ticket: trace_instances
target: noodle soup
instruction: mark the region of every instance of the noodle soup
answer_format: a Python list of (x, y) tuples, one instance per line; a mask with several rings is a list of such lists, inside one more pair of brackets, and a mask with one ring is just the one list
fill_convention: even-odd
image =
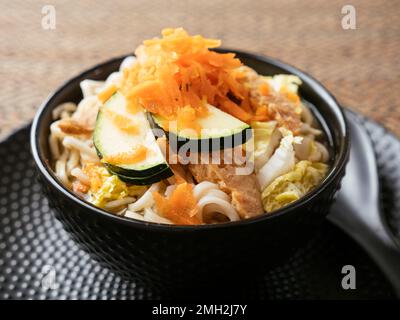
[(53, 110), (53, 122), (50, 127), (49, 143), (54, 171), (59, 180), (79, 197), (103, 209), (128, 218), (157, 223), (187, 225), (219, 223), (240, 220), (271, 213), (301, 198), (318, 185), (328, 173), (330, 155), (326, 146), (326, 138), (308, 105), (299, 94), (300, 80), (297, 76), (282, 74), (265, 76), (244, 65), (232, 53), (220, 53), (210, 50), (220, 45), (220, 41), (187, 34), (183, 29), (164, 29), (161, 38), (147, 40), (135, 50), (135, 56), (127, 57), (121, 64), (119, 71), (110, 74), (105, 81), (83, 80), (81, 84), (83, 99), (78, 103), (64, 103)]

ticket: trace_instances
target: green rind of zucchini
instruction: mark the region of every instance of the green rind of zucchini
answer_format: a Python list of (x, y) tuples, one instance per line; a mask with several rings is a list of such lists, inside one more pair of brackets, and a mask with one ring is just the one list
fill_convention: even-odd
[(109, 172), (119, 177), (120, 180), (127, 183), (135, 185), (149, 185), (171, 177), (173, 174), (172, 170), (168, 167), (165, 169), (150, 176), (141, 178), (139, 177), (135, 177), (127, 176), (114, 172), (108, 167)]
[[(169, 141), (171, 149), (176, 152), (183, 146), (187, 146), (188, 149), (192, 150), (197, 150), (200, 152), (210, 152), (220, 150), (227, 148), (232, 148), (245, 143), (252, 137), (252, 128), (249, 126), (244, 128), (239, 132), (232, 135), (215, 138), (192, 139), (190, 138), (177, 136), (175, 133), (163, 129), (154, 116), (148, 114), (149, 122), (152, 127), (163, 130), (167, 137)], [(225, 146), (225, 138), (230, 138), (231, 143)]]
[[(155, 175), (156, 174), (161, 171), (168, 169), (172, 172), (170, 168), (167, 164), (168, 163), (163, 163), (156, 165), (144, 170), (138, 170), (126, 169), (122, 167), (120, 167), (104, 162), (104, 165), (115, 174), (119, 174), (127, 177), (138, 178), (144, 178)], [(95, 144), (95, 146), (96, 152), (100, 159), (102, 159), (102, 157), (101, 153), (97, 148)]]

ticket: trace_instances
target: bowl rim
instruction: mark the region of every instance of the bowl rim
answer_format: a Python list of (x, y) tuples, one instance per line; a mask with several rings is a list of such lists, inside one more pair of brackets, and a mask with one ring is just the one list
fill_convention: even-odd
[(77, 205), (81, 206), (91, 213), (113, 221), (117, 223), (133, 227), (165, 232), (189, 232), (249, 226), (262, 221), (277, 219), (283, 216), (294, 212), (319, 195), (339, 177), (346, 166), (349, 155), (350, 147), (350, 135), (348, 121), (342, 108), (332, 94), (317, 80), (305, 72), (276, 58), (241, 50), (225, 48), (221, 48), (216, 51), (225, 52), (230, 52), (238, 54), (242, 57), (252, 59), (281, 68), (292, 74), (298, 75), (302, 80), (307, 82), (311, 89), (317, 93), (331, 107), (338, 109), (334, 112), (344, 134), (340, 137), (343, 142), (340, 146), (340, 150), (338, 155), (324, 180), (315, 188), (304, 196), (292, 203), (269, 214), (265, 213), (258, 216), (232, 222), (228, 222), (217, 224), (187, 225), (164, 224), (142, 221), (113, 214), (93, 205), (77, 196), (59, 181), (45, 159), (43, 159), (39, 150), (39, 129), (44, 112), (56, 97), (71, 84), (105, 66), (120, 61), (131, 54), (123, 55), (106, 60), (80, 73), (66, 81), (45, 99), (36, 113), (32, 123), (30, 135), (31, 152), (35, 163), (41, 174), (62, 196), (66, 197)]

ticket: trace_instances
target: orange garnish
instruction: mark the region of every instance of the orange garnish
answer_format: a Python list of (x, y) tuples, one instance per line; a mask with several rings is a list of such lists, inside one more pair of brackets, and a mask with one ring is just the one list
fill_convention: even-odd
[(268, 107), (265, 105), (260, 105), (262, 106), (258, 106), (258, 107), (256, 110), (256, 114), (252, 117), (252, 121), (265, 121), (269, 120), (269, 114)]
[(289, 101), (296, 103), (296, 104), (300, 102), (300, 99), (298, 95), (291, 92), (287, 92), (287, 94), (286, 94)]
[(201, 224), (200, 219), (196, 215), (198, 209), (197, 202), (193, 194), (193, 186), (188, 183), (184, 182), (177, 185), (177, 186), (168, 199), (157, 192), (152, 193), (154, 198), (157, 210), (162, 216), (170, 220), (175, 224), (188, 225)]
[(292, 92), (288, 91), (286, 87), (282, 87), (279, 92), (285, 95), (286, 95), (287, 99), (291, 102), (298, 104), (300, 101), (300, 99), (298, 95)]
[(112, 84), (109, 86), (108, 86), (100, 92), (99, 92), (97, 96), (100, 101), (104, 104), (117, 90), (117, 89), (116, 85)]
[(83, 168), (83, 172), (89, 177), (90, 183), (90, 188), (95, 192), (100, 189), (103, 183), (102, 177), (101, 174), (98, 169), (99, 167), (97, 164), (93, 163), (86, 163)]
[(74, 120), (70, 119), (63, 119), (59, 122), (58, 126), (64, 133), (74, 135), (88, 135), (92, 133), (92, 130), (89, 129), (81, 125), (81, 124)]
[(197, 121), (196, 110), (192, 107), (188, 105), (182, 108), (178, 111), (177, 118), (177, 124), (178, 130), (186, 129), (190, 129), (195, 131), (198, 135), (200, 132), (201, 128)]
[(269, 115), (268, 114), (268, 107), (265, 105), (261, 105), (263, 106), (259, 106), (256, 111), (256, 115), (265, 116)]
[(87, 193), (90, 187), (82, 183), (78, 180), (77, 180), (72, 183), (72, 188), (74, 192), (81, 193)]
[[(198, 35), (191, 36), (181, 28), (176, 29), (163, 29), (161, 38), (144, 41), (144, 45), (138, 48), (137, 53), (139, 62), (124, 71), (121, 90), (128, 101), (134, 105), (140, 105), (149, 111), (159, 115), (168, 120), (176, 120), (180, 116), (182, 124), (198, 131), (199, 126), (193, 118), (193, 110), (188, 111), (187, 106), (195, 110), (195, 114), (197, 118), (205, 115), (205, 107), (206, 103), (219, 107), (234, 116), (239, 116), (241, 120), (245, 119), (250, 120), (251, 116), (250, 112), (249, 89), (240, 81), (241, 73), (236, 69), (242, 65), (233, 53), (218, 53), (208, 49), (220, 46), (220, 40), (208, 39)], [(230, 99), (234, 96), (234, 102)], [(183, 119), (181, 113), (183, 108)]]
[(233, 102), (229, 100), (222, 100), (220, 105), (220, 109), (245, 122), (249, 122), (253, 116), (250, 114)]
[(132, 150), (133, 151), (127, 152), (123, 152), (115, 154), (105, 156), (102, 158), (102, 162), (104, 162), (115, 165), (126, 164), (133, 164), (142, 161), (146, 158), (148, 154), (151, 150), (142, 145), (139, 145)]
[(139, 128), (138, 126), (133, 120), (126, 117), (116, 112), (109, 109), (105, 109), (104, 111), (106, 116), (112, 121), (114, 125), (122, 131), (132, 134), (138, 134), (139, 132)]
[(259, 86), (259, 90), (261, 94), (265, 96), (269, 95), (270, 91), (269, 85), (265, 83), (263, 83)]

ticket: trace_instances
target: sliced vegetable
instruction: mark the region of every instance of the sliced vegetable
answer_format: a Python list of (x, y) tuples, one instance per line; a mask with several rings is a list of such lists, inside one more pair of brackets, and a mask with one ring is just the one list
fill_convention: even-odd
[(109, 171), (113, 174), (118, 175), (119, 179), (122, 181), (135, 185), (149, 185), (168, 178), (172, 176), (170, 168), (169, 169), (168, 167), (161, 171), (157, 171), (155, 174), (143, 177), (134, 177), (123, 175), (124, 174), (114, 172), (113, 170), (109, 168)]
[(255, 121), (251, 123), (253, 129), (254, 143), (254, 162), (256, 171), (263, 167), (266, 162), (268, 161), (275, 150), (279, 145), (282, 135), (279, 129), (278, 129), (276, 121), (261, 122)]
[(105, 88), (100, 92), (99, 92), (97, 96), (99, 100), (103, 103), (105, 103), (117, 90), (117, 88), (115, 84), (110, 84), (112, 85), (108, 86)]
[(201, 129), (200, 131), (187, 129), (182, 127), (179, 122), (169, 121), (157, 115), (152, 115), (153, 123), (156, 127), (162, 128), (168, 136), (171, 147), (180, 147), (185, 145), (191, 148), (191, 150), (205, 151), (216, 150), (227, 148), (231, 148), (245, 143), (251, 138), (252, 134), (250, 125), (211, 105), (207, 105), (207, 112), (205, 116), (196, 119), (197, 123)]
[(302, 139), (299, 137), (293, 137), (293, 135), (290, 131), (286, 132), (286, 136), (281, 139), (280, 145), (266, 164), (262, 167), (257, 175), (258, 180), (262, 191), (276, 178), (281, 175), (285, 174), (293, 169), (295, 165), (295, 152), (293, 146), (294, 143), (299, 143)]
[(327, 165), (319, 162), (315, 163), (305, 160), (306, 161), (301, 161), (296, 164), (293, 170), (275, 179), (262, 193), (262, 198), (264, 209), (268, 212), (278, 209), (302, 197), (314, 187), (319, 184), (326, 174), (328, 169)]
[(89, 196), (88, 201), (97, 206), (104, 208), (109, 201), (120, 200), (126, 197), (134, 197), (141, 196), (146, 191), (146, 187), (136, 186), (131, 186), (122, 181), (118, 176), (110, 174), (110, 172), (103, 166), (89, 163), (84, 166), (83, 172), (88, 176), (89, 182)]
[(135, 184), (147, 184), (159, 181), (173, 175), (156, 141), (144, 111), (140, 110), (133, 114), (128, 112), (125, 98), (121, 93), (117, 92), (101, 107), (97, 119), (93, 138), (96, 149), (103, 162), (112, 173), (116, 174), (123, 180)]

